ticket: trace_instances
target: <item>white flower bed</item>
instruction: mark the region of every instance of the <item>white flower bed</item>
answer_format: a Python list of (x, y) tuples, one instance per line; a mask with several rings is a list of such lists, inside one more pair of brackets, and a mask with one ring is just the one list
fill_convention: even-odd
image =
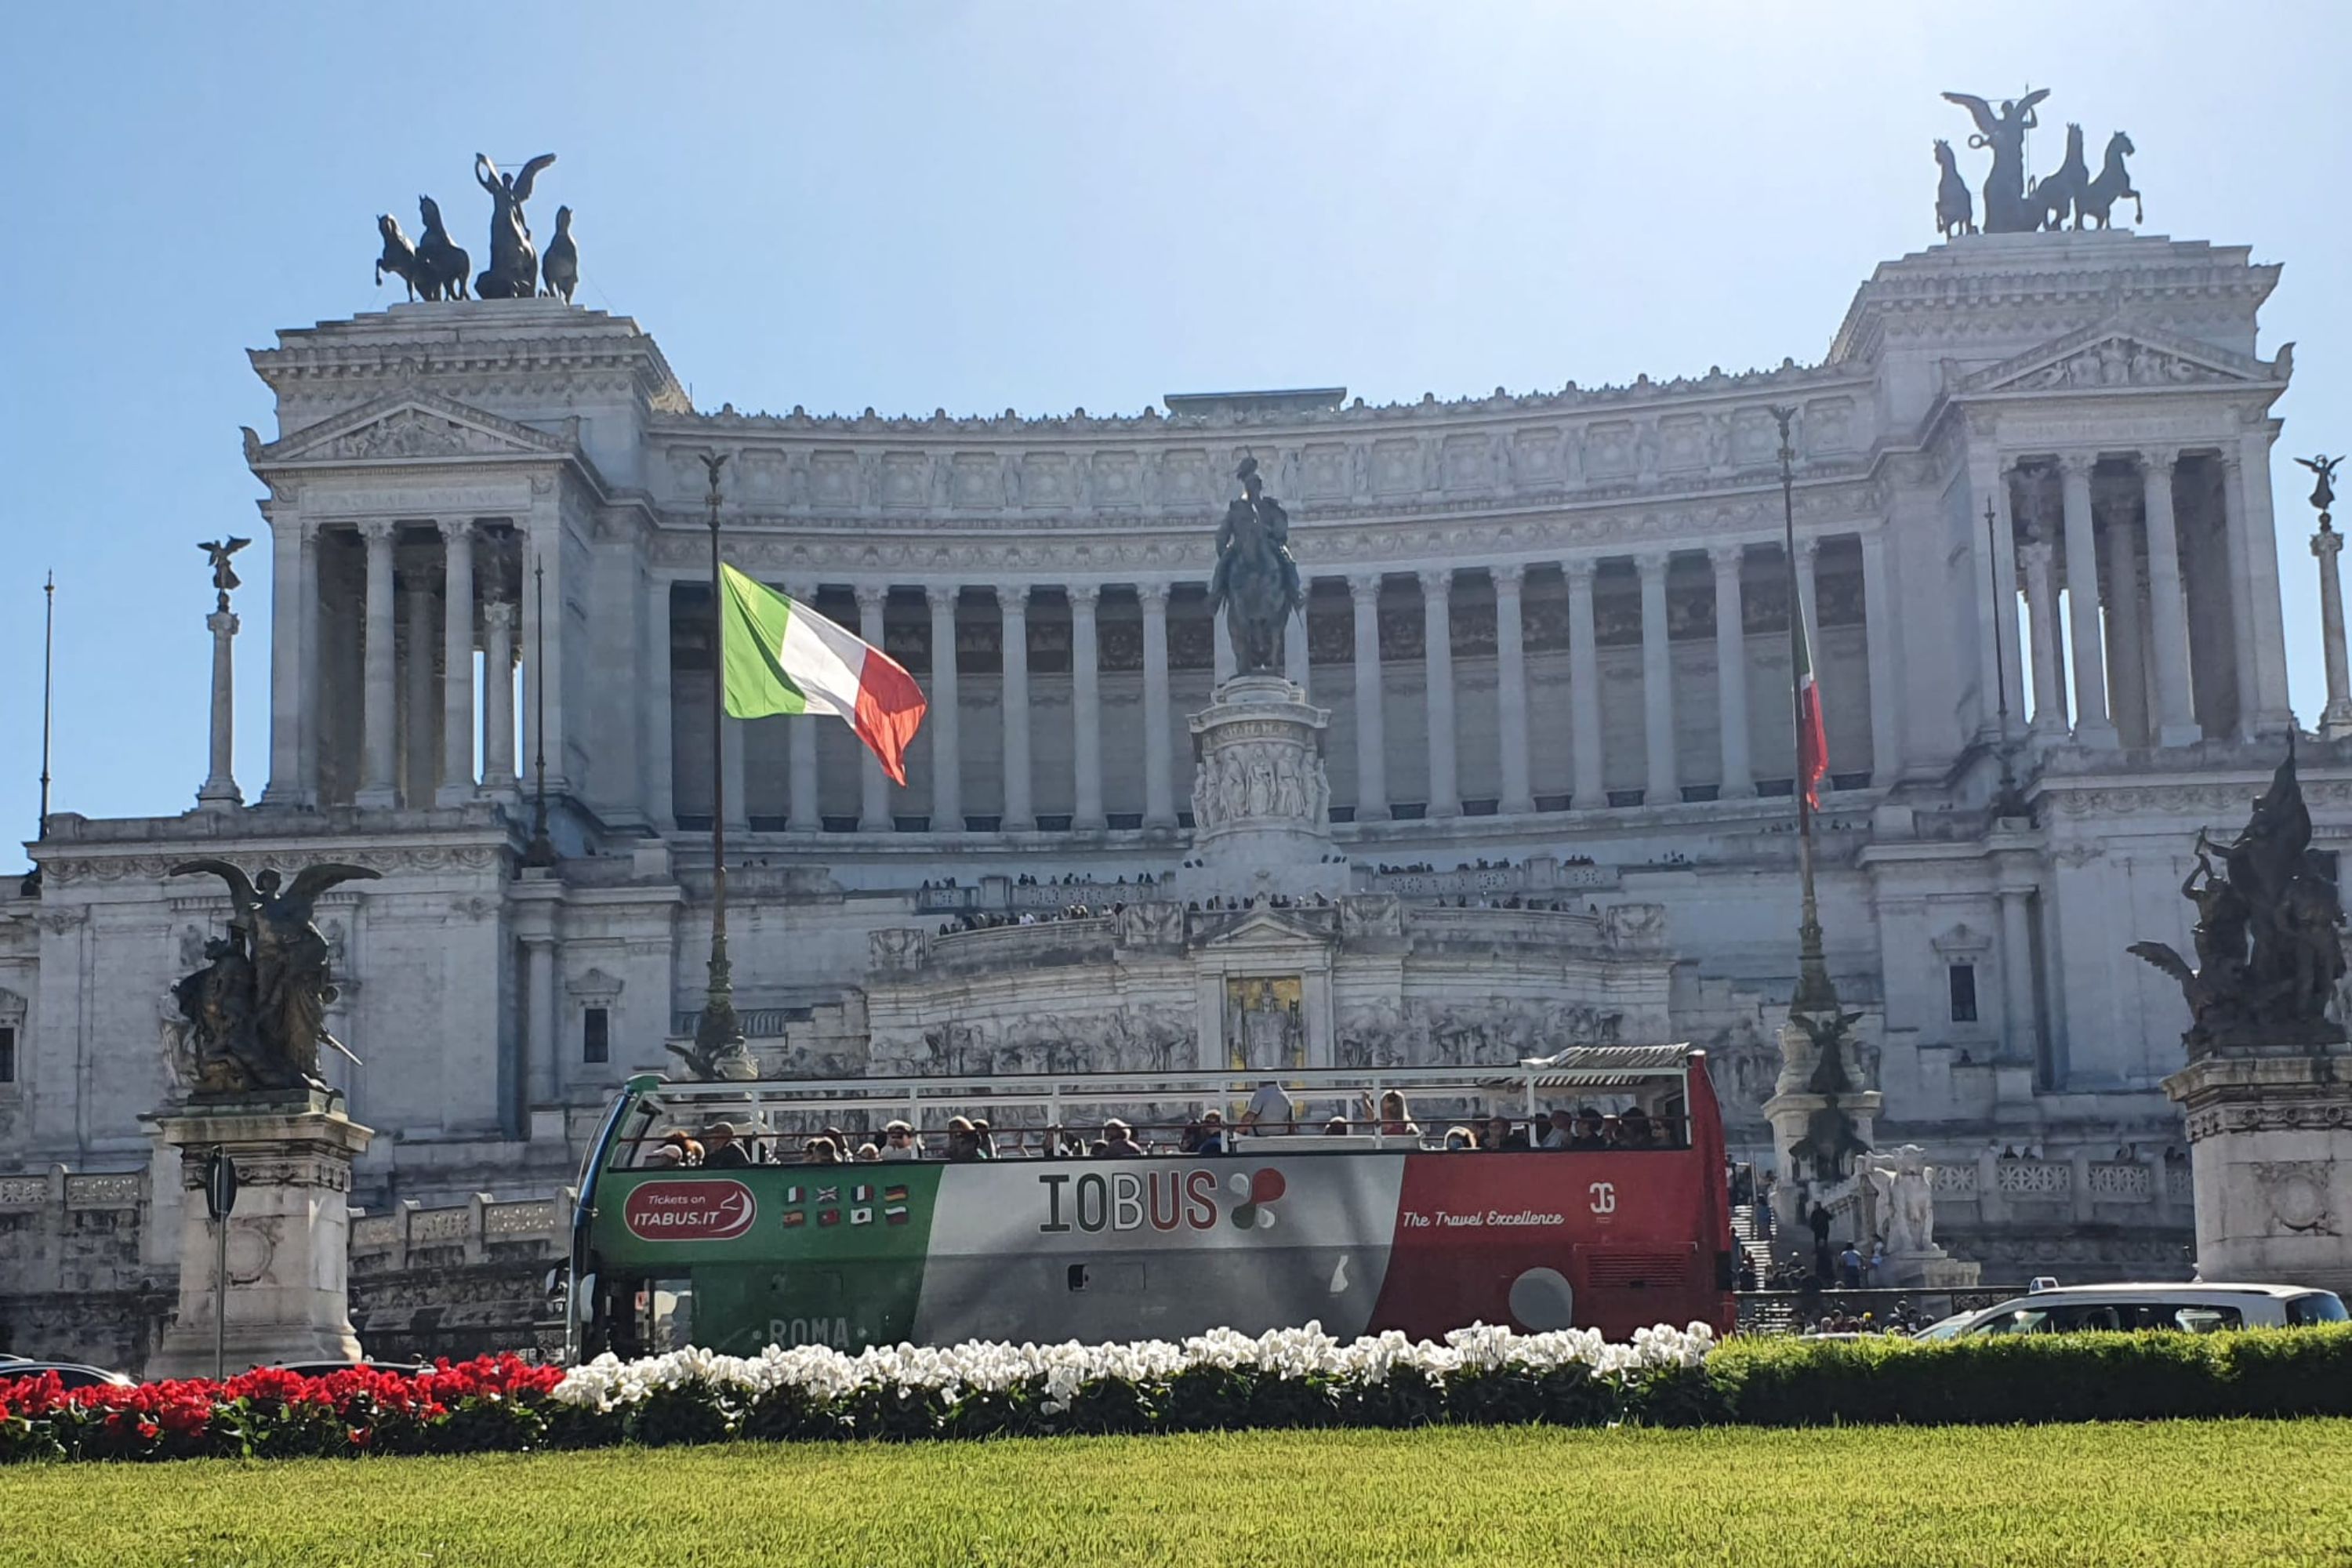
[(1524, 1378), (1531, 1386), (1578, 1370), (1622, 1390), (1656, 1372), (1700, 1367), (1717, 1342), (1709, 1325), (1696, 1321), (1681, 1330), (1664, 1325), (1639, 1331), (1631, 1342), (1611, 1342), (1589, 1329), (1524, 1334), (1484, 1324), (1454, 1331), (1442, 1343), (1412, 1342), (1395, 1331), (1343, 1343), (1315, 1324), (1251, 1337), (1225, 1330), (1181, 1341), (1043, 1345), (971, 1342), (950, 1347), (875, 1346), (854, 1355), (824, 1347), (770, 1348), (748, 1359), (690, 1349), (626, 1363), (608, 1354), (572, 1370), (553, 1392), (553, 1400), (583, 1415), (626, 1417), (665, 1394), (737, 1412), (782, 1394), (805, 1412), (840, 1411), (874, 1397), (918, 1401), (947, 1420), (974, 1396), (997, 1395), (1025, 1402), (1049, 1425), (1086, 1391), (1118, 1390), (1142, 1401), (1159, 1396), (1189, 1373), (1208, 1372), (1256, 1385), (1311, 1386), (1340, 1395), (1378, 1391), (1402, 1370), (1439, 1390), (1481, 1378)]

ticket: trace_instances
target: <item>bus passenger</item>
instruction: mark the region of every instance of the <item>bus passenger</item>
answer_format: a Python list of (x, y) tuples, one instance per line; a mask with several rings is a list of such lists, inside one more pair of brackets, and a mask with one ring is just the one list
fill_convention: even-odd
[(975, 1141), (980, 1150), (980, 1158), (984, 1161), (993, 1161), (998, 1155), (990, 1122), (986, 1120), (975, 1118), (971, 1123)]
[(860, 1144), (856, 1152), (855, 1159), (856, 1163), (878, 1163), (881, 1159), (881, 1152), (871, 1141)]
[(1128, 1123), (1117, 1119), (1109, 1119), (1104, 1124), (1104, 1137), (1099, 1153), (1105, 1157), (1120, 1158), (1142, 1157), (1145, 1152), (1136, 1140)]
[(706, 1152), (703, 1163), (707, 1167), (733, 1169), (749, 1167), (752, 1163), (747, 1147), (739, 1141), (736, 1129), (730, 1121), (714, 1120), (702, 1128), (702, 1140)]
[(1565, 1107), (1552, 1109), (1536, 1146), (1545, 1151), (1561, 1151), (1572, 1147), (1575, 1134), (1575, 1121), (1573, 1113)]
[(1326, 1121), (1323, 1131), (1325, 1136), (1347, 1136), (1350, 1130), (1347, 1119), (1341, 1115), (1334, 1115)]
[(975, 1124), (965, 1117), (958, 1116), (951, 1119), (948, 1124), (946, 1159), (950, 1163), (981, 1163), (989, 1158)]
[(1447, 1129), (1443, 1139), (1444, 1152), (1475, 1152), (1479, 1147), (1478, 1136), (1470, 1128), (1457, 1125)]
[(1524, 1152), (1531, 1148), (1527, 1133), (1516, 1128), (1510, 1118), (1501, 1115), (1493, 1115), (1486, 1120), (1484, 1137), (1480, 1141), (1482, 1147), (1489, 1151), (1510, 1152)]
[(1580, 1109), (1577, 1118), (1575, 1132), (1569, 1143), (1569, 1149), (1576, 1151), (1597, 1151), (1609, 1147), (1606, 1121), (1598, 1108), (1588, 1106)]
[(819, 1135), (809, 1140), (803, 1148), (803, 1163), (813, 1164), (836, 1164), (845, 1163), (840, 1146), (830, 1137)]
[(1290, 1134), (1297, 1132), (1297, 1111), (1295, 1106), (1277, 1080), (1268, 1078), (1261, 1083), (1244, 1112), (1240, 1123), (1242, 1128), (1260, 1134), (1272, 1133)]
[(1419, 1129), (1412, 1121), (1405, 1098), (1401, 1092), (1391, 1089), (1381, 1093), (1376, 1110), (1371, 1096), (1368, 1093), (1361, 1098), (1366, 1118), (1376, 1121), (1380, 1133), (1385, 1137), (1418, 1136)]
[(885, 1143), (879, 1157), (886, 1162), (908, 1162), (920, 1159), (921, 1153), (912, 1125), (902, 1120), (893, 1120), (885, 1126)]
[(1620, 1119), (1618, 1143), (1621, 1148), (1649, 1149), (1660, 1146), (1655, 1129), (1646, 1112), (1637, 1105), (1628, 1109)]
[(682, 1130), (675, 1130), (666, 1135), (659, 1144), (648, 1152), (642, 1163), (646, 1168), (667, 1169), (685, 1168), (701, 1164), (702, 1148)]

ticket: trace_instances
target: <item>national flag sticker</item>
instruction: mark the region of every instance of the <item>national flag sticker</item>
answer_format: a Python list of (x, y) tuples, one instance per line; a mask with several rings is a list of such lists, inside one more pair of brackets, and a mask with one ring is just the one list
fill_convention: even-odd
[(852, 1209), (849, 1214), (849, 1223), (853, 1226), (865, 1226), (873, 1223), (874, 1212), (870, 1206), (859, 1206)]
[(840, 1188), (836, 1185), (815, 1188), (813, 1201), (818, 1204), (831, 1204), (839, 1202)]
[(839, 1226), (842, 1218), (841, 1211), (834, 1207), (818, 1211), (815, 1222), (820, 1228)]
[(887, 1206), (884, 1211), (885, 1224), (891, 1226), (902, 1226), (909, 1223), (909, 1214), (908, 1208), (902, 1205)]
[(804, 1202), (806, 1197), (806, 1189), (799, 1185), (789, 1185), (784, 1189), (783, 1202), (789, 1205), (797, 1205)]
[(852, 1202), (861, 1204), (870, 1203), (874, 1197), (874, 1188), (868, 1184), (857, 1184), (852, 1188)]
[(892, 1184), (883, 1187), (881, 1196), (884, 1203), (904, 1203), (908, 1195), (908, 1188), (904, 1184)]
[(782, 1223), (784, 1227), (791, 1228), (804, 1226), (807, 1222), (807, 1215), (805, 1210), (788, 1210), (782, 1215)]

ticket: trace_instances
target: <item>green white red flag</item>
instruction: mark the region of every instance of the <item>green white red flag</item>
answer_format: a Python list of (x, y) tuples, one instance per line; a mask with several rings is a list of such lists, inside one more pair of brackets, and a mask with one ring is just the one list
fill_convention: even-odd
[(907, 784), (903, 758), (927, 711), (927, 700), (907, 669), (835, 623), (729, 565), (721, 565), (723, 597), (719, 616), (725, 710), (738, 720), (803, 714), (836, 716), (846, 721), (897, 784)]

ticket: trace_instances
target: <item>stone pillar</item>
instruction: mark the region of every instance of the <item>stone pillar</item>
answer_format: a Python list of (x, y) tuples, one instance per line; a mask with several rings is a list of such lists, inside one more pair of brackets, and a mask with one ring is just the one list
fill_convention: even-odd
[(552, 1104), (557, 1098), (557, 1059), (560, 1011), (556, 993), (555, 938), (552, 930), (527, 931), (521, 937), (526, 957), (526, 986), (528, 994), (527, 1068), (528, 1102), (532, 1108)]
[(1900, 679), (1895, 667), (1901, 642), (1894, 628), (1895, 613), (1886, 566), (1886, 542), (1883, 532), (1874, 531), (1861, 536), (1864, 573), (1866, 654), (1871, 695), (1872, 783), (1874, 787), (1891, 787), (1900, 774)]
[(2242, 635), (2249, 652), (2252, 709), (2252, 734), (2280, 736), (2295, 723), (2288, 698), (2281, 594), (2268, 464), (2271, 437), (2267, 425), (2247, 432), (2222, 453), (2229, 483), (2224, 488), (2233, 546), (2231, 560), (2243, 563), (2248, 607), (2247, 628)]
[(1751, 797), (1755, 793), (1750, 754), (1747, 678), (1747, 655), (1741, 576), (1746, 547), (1737, 544), (1715, 547), (1710, 552), (1715, 588), (1715, 618), (1722, 765), (1721, 798)]
[[(1299, 610), (1285, 621), (1284, 651), (1286, 677), (1305, 695), (1308, 693), (1310, 683), (1310, 655), (1306, 605), (1303, 601)], [(1311, 594), (1312, 580), (1302, 579), (1302, 595)]]
[(2120, 743), (2107, 707), (2096, 550), (2090, 485), (2095, 456), (2074, 452), (2060, 458), (2073, 668), (2076, 742), (2088, 748), (2115, 749)]
[(956, 616), (961, 586), (934, 584), (925, 589), (930, 618), (930, 706), (927, 720), (932, 745), (932, 800), (930, 827), (933, 832), (961, 832), (964, 825), (961, 789), (960, 708), (956, 644)]
[(517, 621), (517, 607), (512, 602), (492, 599), (483, 609), (485, 660), (484, 687), (483, 791), (493, 795), (509, 795), (517, 784), (513, 638)]
[(1067, 587), (1072, 620), (1072, 689), (1075, 776), (1074, 831), (1101, 832), (1107, 826), (1103, 797), (1097, 611), (1100, 590), (1096, 584)]
[(1530, 814), (1535, 809), (1530, 781), (1527, 684), (1524, 656), (1523, 587), (1524, 567), (1514, 563), (1491, 569), (1496, 595), (1497, 668), (1496, 696), (1502, 797), (1497, 809), (1503, 815)]
[(1168, 663), (1167, 611), (1169, 586), (1163, 583), (1141, 583), (1136, 587), (1142, 617), (1143, 707), (1143, 756), (1145, 792), (1144, 826), (1149, 829), (1172, 829), (1177, 822), (1172, 800), (1171, 706)]
[[(434, 678), (434, 597), (431, 569), (420, 560), (404, 577), (406, 629), (400, 731), (402, 759), (400, 786), (402, 804), (415, 810), (434, 800), (437, 781), (435, 739), (440, 727), (441, 705), (436, 700)], [(417, 546), (414, 556), (422, 557), (425, 546)]]
[(2107, 657), (2110, 672), (2111, 717), (2122, 743), (2147, 745), (2154, 730), (2147, 709), (2137, 546), (2128, 521), (2111, 509), (2105, 529), (2106, 555), (2105, 585)]
[(2221, 1047), (2194, 1057), (2162, 1085), (2183, 1108), (2190, 1148), (2198, 1273), (2203, 1279), (2284, 1281), (2342, 1292), (2352, 1289), (2352, 1252), (2337, 1218), (2352, 1209), (2352, 1057), (2336, 1030), (2334, 1038)]
[[(861, 790), (858, 830), (865, 833), (891, 832), (895, 825), (891, 806), (891, 782), (870, 750), (859, 745)], [(859, 615), (859, 637), (869, 646), (880, 649), (885, 641), (884, 615), (887, 594), (887, 585), (859, 584), (854, 590)]]
[(646, 721), (645, 753), (641, 759), (641, 790), (649, 824), (656, 834), (675, 831), (676, 739), (674, 722), (674, 676), (672, 664), (671, 584), (666, 577), (649, 576), (644, 584), (645, 689), (641, 695)]
[(1381, 579), (1377, 572), (1351, 574), (1348, 579), (1353, 618), (1353, 649), (1358, 784), (1355, 819), (1360, 822), (1387, 819), (1390, 815), (1385, 768), (1384, 698), (1380, 648), (1378, 610)]
[(270, 774), (258, 803), (266, 806), (309, 805), (316, 785), (316, 770), (304, 771), (304, 741), (311, 725), (312, 690), (319, 678), (315, 660), (306, 657), (301, 643), (306, 601), (316, 597), (316, 574), (305, 570), (310, 557), (312, 531), (285, 507), (271, 511), (273, 575), (271, 632)]
[(999, 827), (1004, 832), (1034, 832), (1035, 826), (1032, 803), (1031, 742), (1026, 651), (1026, 609), (1030, 588), (1026, 584), (1006, 584), (995, 588), (1002, 617), (1002, 679), (1004, 770), (1003, 815)]
[(306, 521), (302, 524), (299, 560), (300, 587), (297, 612), (302, 672), (297, 686), (299, 734), (295, 798), (299, 805), (316, 805), (320, 793), (320, 754), (326, 691), (331, 681), (320, 652), (320, 631), (321, 621), (319, 529)]
[[(350, 1321), (348, 1302), (349, 1211), (352, 1161), (367, 1148), (373, 1132), (342, 1114), (338, 1098), (313, 1091), (307, 1095), (185, 1105), (152, 1119), (165, 1154), (178, 1153), (180, 1231), (178, 1310), (144, 1373), (158, 1380), (211, 1376), (217, 1332), (224, 1343), (226, 1370), (231, 1376), (258, 1365), (315, 1361), (357, 1361), (363, 1352)], [(203, 1193), (204, 1158), (216, 1146), (238, 1167), (240, 1191), (227, 1225), (226, 1325), (215, 1318), (217, 1247)]]
[[(817, 724), (804, 719), (786, 721), (787, 765), (787, 832), (815, 834), (823, 830), (817, 754)], [(814, 583), (784, 584), (786, 595), (799, 609), (814, 616), (820, 585)], [(730, 802), (740, 803), (744, 797), (740, 773), (731, 772), (727, 784)], [(740, 757), (740, 741), (734, 749), (736, 757)]]
[(2003, 1031), (2000, 1059), (2014, 1064), (2032, 1064), (2037, 1058), (2037, 1035), (2030, 900), (2032, 889), (2020, 885), (2003, 885), (1998, 892), (2000, 931)]
[[(242, 805), (242, 795), (234, 778), (234, 687), (233, 640), (239, 626), (238, 617), (228, 608), (226, 592), (217, 596), (217, 607), (205, 621), (213, 639), (208, 773), (196, 796), (199, 810), (231, 811)], [(2339, 605), (2336, 646), (2341, 647), (2341, 624)]]
[(394, 548), (397, 525), (388, 521), (371, 521), (359, 525), (366, 549), (364, 613), (363, 705), (363, 740), (361, 785), (353, 803), (362, 808), (385, 808), (396, 805), (394, 704)]
[(2336, 740), (2352, 733), (2352, 674), (2347, 674), (2347, 638), (2338, 562), (2343, 540), (2324, 519), (2310, 541), (2310, 549), (2318, 564), (2321, 600), (2324, 657), (2327, 698), (2319, 720), (2319, 731), (2325, 740)]
[[(473, 800), (476, 793), (473, 750), (474, 616), (473, 527), (470, 521), (444, 521), (440, 525), (445, 548), (444, 662), (441, 782), (435, 797), (436, 805), (458, 805)], [(667, 687), (646, 698), (667, 710)]]
[(1593, 599), (1595, 563), (1588, 560), (1572, 560), (1562, 563), (1569, 592), (1570, 643), (1570, 712), (1573, 780), (1572, 808), (1579, 810), (1597, 810), (1608, 805), (1604, 779), (1596, 629)]
[(2154, 726), (2158, 745), (2176, 746), (2196, 743), (2202, 732), (2194, 712), (2187, 604), (2180, 575), (2174, 500), (2174, 472), (2178, 453), (2173, 448), (2149, 448), (2140, 454), (2147, 549), (2150, 618), (2158, 700)]
[(2034, 705), (2029, 733), (2037, 738), (2052, 741), (2064, 737), (2067, 728), (2063, 683), (2063, 653), (2058, 626), (2054, 574), (2054, 545), (2038, 538), (2020, 545), (2017, 552), (2026, 569), (2028, 614), (2031, 627), (2033, 672)]
[(1670, 555), (1654, 551), (1636, 559), (1641, 579), (1641, 619), (1647, 770), (1644, 803), (1654, 806), (1679, 801), (1671, 683), (1672, 664), (1667, 625), (1667, 581)]
[(1426, 815), (1433, 819), (1460, 816), (1450, 635), (1450, 594), (1454, 574), (1451, 568), (1420, 573), (1424, 615), (1424, 668), (1429, 795)]

